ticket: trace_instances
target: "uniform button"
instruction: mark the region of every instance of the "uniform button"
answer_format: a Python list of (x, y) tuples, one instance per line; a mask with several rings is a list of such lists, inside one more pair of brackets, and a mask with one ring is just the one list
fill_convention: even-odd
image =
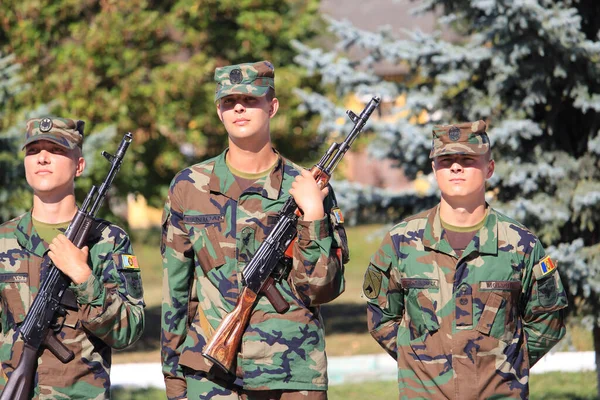
[(464, 306), (468, 304), (468, 300), (465, 298), (461, 298), (460, 300), (460, 304)]
[(462, 293), (466, 293), (467, 292), (467, 288), (466, 286), (462, 286), (460, 290)]

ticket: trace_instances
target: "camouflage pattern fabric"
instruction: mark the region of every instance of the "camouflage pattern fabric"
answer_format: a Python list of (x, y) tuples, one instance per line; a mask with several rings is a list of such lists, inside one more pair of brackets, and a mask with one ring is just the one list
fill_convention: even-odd
[[(62, 328), (57, 336), (64, 345), (76, 354), (71, 362), (64, 364), (45, 347), (38, 360), (34, 399), (108, 399), (110, 395), (110, 382), (111, 348), (122, 349), (134, 343), (140, 336), (144, 327), (144, 307), (141, 278), (139, 268), (131, 268), (127, 255), (133, 255), (130, 240), (122, 229), (105, 221), (97, 220), (89, 235), (90, 265), (93, 273), (87, 281), (79, 285), (71, 285), (70, 290), (74, 295), (79, 309), (66, 307), (66, 316), (59, 318)], [(22, 338), (15, 330), (24, 319), (37, 293), (41, 279), (49, 266), (49, 258), (45, 255), (48, 246), (38, 235), (33, 227), (31, 213), (27, 213), (0, 226), (0, 281), (1, 311), (0, 359), (2, 368), (0, 380), (0, 389), (4, 387), (7, 379), (17, 365), (23, 346)]]
[(486, 123), (480, 120), (475, 122), (470, 122), (451, 125), (435, 125), (433, 131), (433, 135), (432, 148), (430, 154), (430, 158), (434, 158), (442, 155), (453, 154), (469, 154), (482, 155), (487, 153), (490, 148), (489, 138), (486, 132)]
[(214, 79), (216, 83), (215, 102), (226, 96), (234, 94), (248, 94), (257, 97), (265, 95), (269, 88), (275, 88), (274, 81), (274, 66), (268, 61), (260, 61), (260, 62), (231, 65), (215, 69)]
[(54, 118), (47, 117), (30, 119), (26, 122), (26, 140), (22, 148), (33, 142), (40, 140), (48, 140), (61, 146), (68, 149), (73, 149), (77, 147), (82, 147), (83, 139), (84, 121), (64, 118)]
[[(162, 359), (168, 399), (205, 398), (202, 394), (187, 391), (183, 365), (194, 371), (210, 371), (211, 365), (200, 353), (224, 316), (233, 309), (242, 288), (242, 271), (276, 222), (276, 215), (288, 197), (291, 184), (300, 171), (300, 167), (281, 157), (273, 171), (242, 192), (226, 164), (224, 154), (183, 170), (172, 181), (163, 216), (163, 235), (161, 248), (164, 264), (162, 319)], [(298, 240), (294, 247), (293, 266), (287, 279), (275, 284), (290, 306), (289, 312), (278, 314), (266, 297), (260, 296), (243, 337), (237, 364), (237, 376), (243, 379), (243, 388), (249, 390), (327, 390), (327, 369), (323, 324), (318, 306), (334, 299), (344, 291), (343, 268), (339, 253), (347, 260), (347, 247), (344, 230), (329, 213), (333, 203), (331, 194), (325, 201), (326, 218), (310, 222), (299, 220), (298, 227)]]
[(398, 380), (401, 399), (441, 399), (528, 398), (529, 369), (565, 335), (563, 310), (567, 305), (567, 298), (557, 270), (546, 256), (539, 240), (522, 225), (491, 209), (484, 225), (469, 244), (459, 260), (452, 249), (442, 228), (438, 206), (401, 222), (391, 229), (372, 258), (365, 275), (363, 291), (368, 300), (368, 326), (371, 334), (398, 363)]
[(310, 391), (306, 390), (300, 391), (289, 391), (279, 390), (257, 391), (243, 390), (243, 388), (221, 381), (217, 383), (207, 378), (205, 374), (186, 375), (187, 391), (195, 394), (195, 398), (215, 400), (327, 400), (327, 391)]

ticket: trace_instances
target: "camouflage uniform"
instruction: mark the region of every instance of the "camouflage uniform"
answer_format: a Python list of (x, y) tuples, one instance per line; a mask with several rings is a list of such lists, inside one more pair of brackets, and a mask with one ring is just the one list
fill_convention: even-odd
[[(218, 372), (200, 353), (225, 315), (233, 310), (242, 288), (242, 275), (244, 268), (275, 224), (277, 214), (289, 196), (288, 190), (301, 168), (281, 156), (272, 171), (242, 191), (226, 164), (225, 153), (183, 170), (172, 181), (164, 211), (162, 247), (164, 278), (162, 324), (162, 359), (168, 398), (210, 399), (227, 398), (236, 393), (267, 390), (306, 391), (325, 391), (327, 387), (327, 367), (323, 326), (319, 305), (335, 299), (344, 289), (342, 257), (347, 261), (347, 246), (343, 227), (332, 211), (334, 204), (332, 193), (324, 200), (325, 218), (315, 221), (298, 220), (298, 240), (293, 246), (293, 263), (288, 278), (275, 285), (290, 306), (287, 312), (279, 315), (265, 296), (260, 296), (244, 333), (240, 352), (237, 359), (237, 388), (222, 382), (217, 385), (196, 385), (196, 381), (217, 380), (212, 374)], [(243, 92), (259, 96), (264, 94), (272, 83), (272, 66), (267, 62), (218, 68), (214, 76), (219, 83), (216, 96), (217, 101), (223, 95)], [(256, 79), (267, 86), (253, 86)]]
[[(392, 228), (371, 260), (365, 275), (363, 290), (368, 300), (368, 325), (371, 334), (386, 351), (397, 360), (400, 399), (443, 399), (528, 398), (529, 369), (565, 335), (562, 309), (567, 306), (567, 299), (558, 272), (536, 236), (519, 223), (490, 208), (485, 222), (459, 257), (449, 244), (437, 207), (406, 219)], [(436, 127), (432, 155), (459, 153), (484, 154), (489, 146), (484, 124), (462, 124), (455, 127)], [(449, 145), (458, 142), (454, 150), (437, 142), (442, 135)]]
[[(72, 284), (64, 298), (66, 315), (57, 320), (62, 327), (57, 335), (59, 340), (76, 355), (67, 365), (58, 360), (48, 349), (44, 348), (38, 360), (34, 398), (45, 399), (104, 399), (110, 397), (110, 380), (111, 348), (123, 349), (136, 341), (142, 333), (144, 325), (143, 298), (140, 272), (132, 252), (131, 244), (127, 235), (121, 228), (102, 220), (96, 220), (88, 238), (89, 254), (89, 263), (92, 273), (88, 280), (78, 285)], [(16, 329), (24, 319), (37, 293), (41, 281), (50, 267), (50, 258), (46, 255), (49, 245), (39, 237), (32, 223), (31, 211), (0, 225), (0, 320), (1, 324), (0, 345), (0, 360), (2, 364), (2, 374), (0, 386), (4, 386), (18, 362), (24, 342)], [(83, 125), (71, 120), (54, 118), (49, 131), (45, 132), (44, 120), (28, 120), (28, 143), (32, 142), (35, 135), (40, 134), (40, 139), (49, 140), (67, 147), (80, 145), (82, 138), (63, 140), (67, 135), (52, 129), (65, 129), (75, 138), (76, 133)], [(44, 128), (39, 132), (40, 122)], [(53, 132), (56, 137), (48, 138)]]

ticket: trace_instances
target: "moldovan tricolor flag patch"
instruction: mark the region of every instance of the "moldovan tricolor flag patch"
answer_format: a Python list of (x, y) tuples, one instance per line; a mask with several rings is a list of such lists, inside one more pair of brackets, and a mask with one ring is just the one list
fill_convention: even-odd
[(341, 209), (337, 207), (335, 207), (331, 209), (331, 212), (339, 225), (344, 223), (344, 218)]
[(542, 274), (542, 276), (546, 275), (550, 273), (556, 269), (556, 266), (550, 258), (549, 256), (545, 256), (540, 262), (540, 266)]
[(139, 269), (139, 267), (136, 256), (132, 255), (125, 254), (121, 255), (123, 268), (130, 269)]

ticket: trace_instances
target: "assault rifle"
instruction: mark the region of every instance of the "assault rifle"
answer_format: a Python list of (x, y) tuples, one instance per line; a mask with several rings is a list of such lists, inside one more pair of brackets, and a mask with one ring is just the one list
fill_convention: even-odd
[[(235, 307), (222, 321), (202, 352), (203, 356), (210, 360), (224, 371), (230, 373), (240, 345), (242, 336), (248, 323), (254, 306), (260, 293), (264, 294), (280, 314), (288, 310), (289, 305), (275, 287), (275, 281), (273, 275), (280, 275), (281, 264), (287, 249), (291, 247), (297, 234), (297, 222), (301, 212), (298, 208), (294, 198), (290, 196), (278, 214), (278, 220), (267, 237), (261, 244), (253, 257), (244, 269), (243, 274), (243, 282), (244, 286)], [(328, 183), (333, 171), (358, 135), (373, 112), (380, 103), (380, 97), (373, 97), (363, 110), (358, 116), (348, 109), (347, 114), (354, 123), (354, 127), (342, 143), (333, 143), (322, 158), (311, 170), (319, 188), (324, 188)]]
[[(62, 344), (54, 334), (62, 328), (56, 324), (56, 317), (65, 313), (61, 302), (66, 291), (71, 283), (71, 279), (51, 263), (49, 267), (49, 271), (40, 288), (23, 323), (16, 329), (24, 341), (24, 347), (17, 366), (10, 376), (6, 385), (1, 395), (0, 400), (24, 400), (29, 399), (32, 391), (38, 356), (43, 345), (49, 349), (61, 362), (66, 363), (74, 359), (74, 353)], [(114, 156), (104, 151), (101, 153), (111, 164), (110, 169), (100, 188), (93, 186), (65, 232), (65, 236), (75, 245), (79, 248), (83, 248), (86, 244), (88, 236), (98, 210), (102, 204), (109, 189), (123, 161), (125, 154), (132, 139), (131, 133), (126, 133), (123, 138)]]

